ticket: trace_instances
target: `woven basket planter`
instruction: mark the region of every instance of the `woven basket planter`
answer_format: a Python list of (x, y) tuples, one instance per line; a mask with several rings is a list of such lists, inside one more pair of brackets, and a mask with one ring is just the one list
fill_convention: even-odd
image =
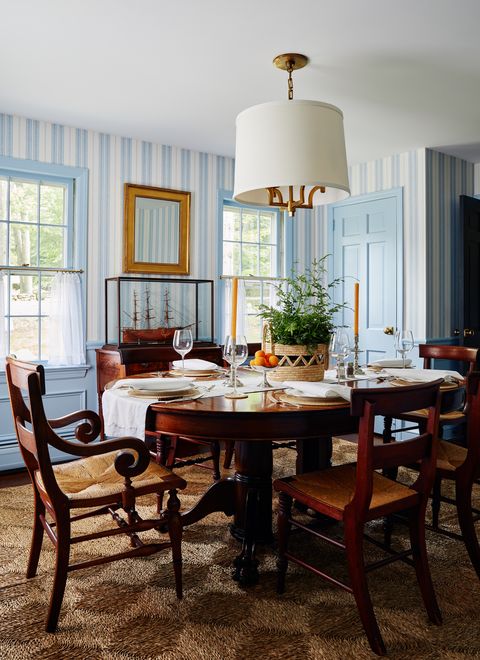
[(285, 345), (271, 342), (268, 326), (264, 326), (263, 335), (262, 347), (264, 351), (275, 354), (279, 360), (278, 367), (269, 375), (269, 379), (273, 381), (298, 380), (301, 381), (321, 381), (324, 377), (324, 372), (328, 367), (328, 346), (325, 344), (318, 344), (314, 350), (310, 347), (299, 345)]

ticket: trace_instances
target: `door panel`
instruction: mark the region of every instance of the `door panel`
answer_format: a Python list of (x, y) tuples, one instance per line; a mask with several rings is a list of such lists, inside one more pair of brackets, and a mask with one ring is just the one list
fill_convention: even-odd
[[(356, 279), (360, 282), (360, 299), (359, 332), (360, 349), (366, 352), (360, 358), (360, 363), (382, 358), (394, 356), (393, 337), (384, 333), (385, 327), (401, 325), (401, 279), (399, 275), (401, 267), (397, 258), (399, 252), (401, 236), (401, 208), (399, 193), (395, 192), (368, 196), (335, 205), (333, 209), (333, 261), (335, 278), (343, 278), (343, 283), (338, 289), (336, 300), (346, 301), (349, 307), (353, 307), (353, 286)], [(340, 315), (339, 324), (353, 328), (353, 310), (345, 309)]]
[(463, 220), (464, 242), (464, 277), (463, 288), (464, 304), (462, 333), (464, 346), (480, 347), (480, 298), (478, 293), (480, 289), (480, 199), (461, 195), (460, 201)]

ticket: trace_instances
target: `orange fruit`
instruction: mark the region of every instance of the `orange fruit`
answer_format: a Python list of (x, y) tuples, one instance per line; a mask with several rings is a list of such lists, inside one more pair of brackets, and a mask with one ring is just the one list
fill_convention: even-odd
[(258, 357), (257, 357), (252, 361), (254, 366), (262, 366), (262, 367), (266, 366), (266, 363), (264, 358), (260, 356)]
[(255, 352), (255, 358), (264, 358), (265, 356), (265, 352), (262, 350), (260, 350)]
[(253, 360), (250, 360), (249, 364), (251, 365), (249, 366), (256, 366), (256, 364), (255, 359), (251, 359)]
[(265, 353), (264, 357), (268, 362), (269, 358), (272, 356), (272, 353), (267, 353), (269, 352)]
[(269, 365), (270, 367), (274, 367), (278, 365), (279, 361), (278, 357), (274, 355), (271, 355), (269, 358)]

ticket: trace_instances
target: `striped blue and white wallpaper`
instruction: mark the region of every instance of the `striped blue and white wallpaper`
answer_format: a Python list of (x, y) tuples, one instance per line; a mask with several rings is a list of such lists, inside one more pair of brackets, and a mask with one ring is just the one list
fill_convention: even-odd
[(458, 274), (463, 258), (463, 249), (459, 210), (459, 195), (474, 195), (474, 165), (464, 160), (430, 149), (426, 149), (426, 266), (428, 295), (426, 301), (426, 337), (431, 338), (451, 337), (453, 330), (461, 324), (461, 305), (463, 297), (463, 284)]
[[(425, 253), (426, 240), (425, 229), (425, 149), (420, 149), (356, 165), (349, 168), (349, 177), (352, 196), (365, 194), (399, 187), (403, 187), (404, 231), (404, 317), (406, 327), (412, 328), (416, 337), (424, 339), (426, 331), (426, 311), (425, 296), (426, 286)], [(327, 253), (328, 238), (327, 211), (325, 207), (318, 207), (312, 213), (313, 217), (301, 217), (295, 227), (295, 241), (297, 257), (301, 264), (304, 259), (309, 263), (313, 257)]]
[[(103, 340), (103, 282), (105, 277), (121, 274), (123, 223), (123, 183), (128, 182), (191, 191), (191, 277), (215, 279), (217, 268), (217, 191), (233, 189), (234, 160), (229, 158), (35, 120), (0, 114), (0, 155), (89, 168), (88, 257), (88, 340)], [(404, 320), (418, 338), (449, 336), (455, 311), (452, 306), (452, 270), (456, 264), (451, 239), (457, 218), (453, 202), (461, 194), (480, 193), (480, 166), (422, 148), (350, 167), (351, 196), (403, 187), (404, 234)], [(325, 206), (309, 211), (298, 211), (294, 219), (285, 220), (294, 223), (293, 259), (302, 266), (327, 253), (328, 237), (327, 214)]]
[[(349, 167), (349, 177), (352, 196), (366, 194), (398, 187), (403, 187), (404, 240), (404, 326), (411, 328), (418, 339), (449, 337), (458, 323), (459, 308), (455, 303), (461, 301), (454, 277), (458, 264), (458, 246), (456, 227), (458, 220), (459, 194), (474, 195), (474, 165), (464, 160), (452, 157), (433, 150), (423, 148)], [(327, 252), (328, 236), (327, 215), (325, 207), (317, 207), (314, 212), (299, 218), (295, 226), (296, 255), (300, 263), (308, 263), (316, 256), (321, 256)], [(476, 191), (480, 194), (480, 166), (475, 166), (476, 178)]]
[(117, 136), (8, 115), (0, 113), (0, 155), (89, 168), (87, 315), (87, 336), (90, 341), (103, 341), (103, 283), (105, 277), (122, 274), (123, 206), (123, 186), (125, 182), (191, 191), (191, 215), (190, 276), (195, 278), (215, 278), (217, 268), (216, 223), (218, 190), (233, 190), (234, 159)]

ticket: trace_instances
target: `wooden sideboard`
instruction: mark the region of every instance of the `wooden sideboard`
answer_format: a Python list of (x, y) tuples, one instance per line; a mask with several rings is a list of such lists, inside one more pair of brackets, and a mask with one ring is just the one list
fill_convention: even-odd
[[(116, 379), (147, 372), (168, 370), (170, 363), (180, 358), (172, 346), (160, 345), (122, 347), (107, 344), (96, 351), (97, 385), (98, 406), (99, 412), (103, 422), (102, 407), (102, 395), (107, 383)], [(220, 346), (213, 344), (196, 344), (187, 357), (191, 358), (201, 358), (222, 365), (222, 350)]]

